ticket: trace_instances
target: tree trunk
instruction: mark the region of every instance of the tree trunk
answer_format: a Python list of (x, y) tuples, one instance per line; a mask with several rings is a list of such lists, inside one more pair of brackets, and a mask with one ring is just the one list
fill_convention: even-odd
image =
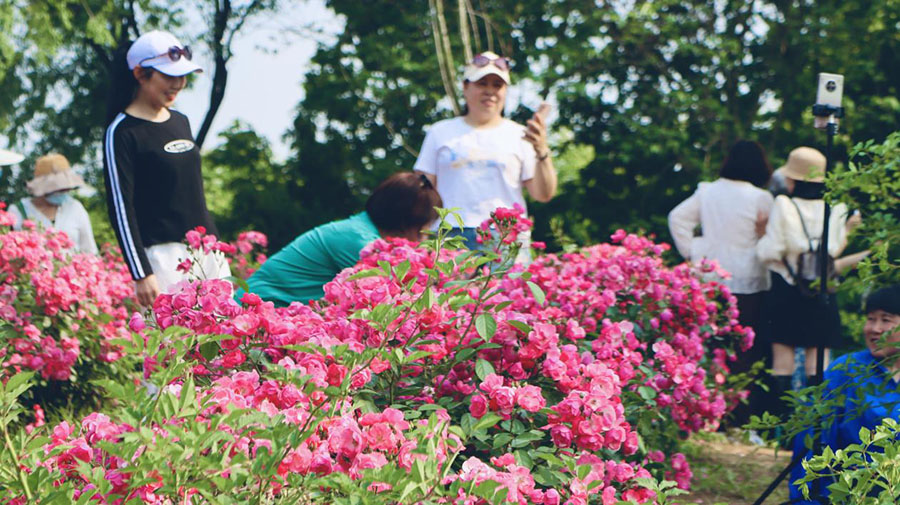
[(227, 81), (227, 71), (226, 66), (230, 56), (230, 49), (227, 45), (225, 39), (227, 25), (232, 13), (231, 0), (225, 0), (220, 4), (216, 1), (216, 10), (214, 15), (212, 48), (214, 55), (214, 71), (209, 100), (209, 107), (195, 140), (199, 150), (203, 145), (224, 97)]
[(220, 54), (215, 55), (215, 66), (211, 90), (209, 100), (209, 107), (196, 137), (195, 141), (199, 149), (202, 147), (212, 125), (214, 119), (224, 98), (227, 81), (227, 71), (226, 66), (227, 60)]

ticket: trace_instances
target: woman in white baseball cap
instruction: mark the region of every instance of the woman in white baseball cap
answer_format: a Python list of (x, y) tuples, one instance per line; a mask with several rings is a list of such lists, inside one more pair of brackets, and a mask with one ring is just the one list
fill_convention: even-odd
[[(192, 51), (171, 34), (163, 31), (152, 31), (142, 35), (117, 59), (108, 107), (108, 125), (104, 145), (104, 170), (109, 215), (127, 265), (135, 283), (138, 302), (150, 307), (158, 294), (168, 290), (186, 277), (175, 268), (188, 254), (183, 240), (187, 231), (202, 225), (209, 233), (216, 234), (216, 228), (205, 202), (199, 149), (195, 144), (187, 117), (171, 108), (179, 92), (185, 87), (188, 75), (202, 70), (192, 59)], [(229, 276), (230, 272), (223, 258), (209, 255), (200, 267), (207, 278)]]
[[(475, 230), (498, 207), (512, 208), (516, 203), (524, 207), (523, 187), (536, 201), (547, 202), (555, 195), (557, 178), (548, 146), (545, 119), (541, 114), (536, 114), (524, 126), (503, 117), (507, 89), (511, 82), (509, 60), (492, 52), (485, 52), (475, 56), (465, 67), (463, 89), (466, 108), (462, 116), (437, 122), (430, 127), (414, 167), (416, 171), (426, 175), (439, 192), (447, 208), (458, 208), (465, 227), (457, 232), (466, 238), (467, 245), (476, 249)], [(528, 252), (526, 246), (524, 252), (526, 261)]]

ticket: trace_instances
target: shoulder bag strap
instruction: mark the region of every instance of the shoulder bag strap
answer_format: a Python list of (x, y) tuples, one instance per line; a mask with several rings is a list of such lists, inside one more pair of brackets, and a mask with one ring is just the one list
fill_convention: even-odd
[(28, 217), (23, 201), (21, 199), (16, 202), (16, 206), (20, 212), (23, 221), (27, 219), (28, 219)]
[(797, 211), (801, 224), (804, 234), (808, 242), (809, 252), (814, 253), (815, 249), (813, 245), (812, 239), (809, 234), (806, 225), (799, 207), (796, 203), (793, 198), (789, 197), (789, 199)]

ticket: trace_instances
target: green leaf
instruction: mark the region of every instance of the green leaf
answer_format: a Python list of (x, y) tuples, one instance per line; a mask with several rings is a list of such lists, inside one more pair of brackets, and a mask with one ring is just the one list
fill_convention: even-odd
[(476, 376), (483, 381), (489, 375), (495, 373), (495, 370), (489, 361), (478, 358), (475, 365)]
[(543, 432), (533, 430), (522, 434), (518, 436), (513, 440), (511, 445), (515, 448), (519, 448), (524, 447), (535, 441), (542, 439), (544, 435)]
[(248, 283), (244, 279), (237, 277), (233, 276), (229, 276), (224, 279), (236, 285), (237, 287), (245, 292), (250, 292), (250, 288)]
[(475, 322), (476, 332), (486, 341), (490, 341), (494, 336), (497, 329), (497, 325), (496, 321), (492, 315), (484, 313), (477, 316)]
[(402, 282), (404, 278), (408, 272), (411, 266), (410, 260), (405, 260), (394, 267), (394, 272), (399, 282)]
[(638, 392), (641, 397), (642, 398), (647, 401), (653, 400), (657, 396), (657, 392), (652, 388), (648, 386), (638, 386)]
[(503, 418), (498, 415), (493, 413), (488, 413), (476, 422), (473, 425), (470, 433), (490, 428), (496, 425)]
[(503, 446), (504, 446), (514, 439), (513, 435), (509, 433), (502, 433), (495, 436), (492, 445), (493, 449), (498, 449)]
[(352, 275), (348, 277), (348, 280), (356, 280), (369, 277), (381, 276), (385, 275), (383, 271), (378, 269), (366, 269), (368, 270), (363, 270)]
[(534, 329), (529, 325), (520, 321), (510, 319), (506, 321), (507, 324), (522, 332), (527, 335)]
[(20, 372), (10, 377), (5, 386), (0, 383), (0, 388), (2, 388), (2, 391), (11, 393), (17, 390), (21, 386), (30, 381), (33, 376), (34, 376), (34, 372)]
[(545, 301), (546, 296), (542, 289), (538, 285), (531, 281), (527, 281), (526, 283), (531, 291), (532, 294), (535, 300), (538, 305), (543, 305)]
[(210, 361), (217, 357), (219, 353), (220, 349), (220, 345), (214, 341), (208, 341), (203, 343), (199, 346), (199, 350), (201, 355), (205, 360)]

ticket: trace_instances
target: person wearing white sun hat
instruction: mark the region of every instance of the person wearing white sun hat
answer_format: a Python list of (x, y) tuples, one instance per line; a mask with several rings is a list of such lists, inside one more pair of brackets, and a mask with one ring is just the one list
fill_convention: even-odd
[(33, 178), (25, 185), (32, 197), (24, 198), (11, 205), (9, 211), (15, 219), (13, 229), (21, 229), (25, 219), (29, 220), (41, 228), (48, 229), (52, 228), (66, 233), (72, 242), (74, 252), (94, 254), (98, 253), (89, 216), (82, 204), (76, 199), (70, 196), (71, 191), (86, 184), (84, 180), (72, 170), (68, 160), (61, 154), (52, 153), (38, 158), (35, 163)]
[[(209, 233), (218, 234), (206, 204), (201, 173), (200, 149), (195, 145), (187, 117), (171, 108), (178, 94), (186, 85), (187, 75), (203, 71), (192, 59), (192, 51), (169, 32), (151, 31), (140, 36), (129, 48), (125, 56), (119, 53), (108, 108), (108, 125), (104, 143), (104, 171), (109, 215), (125, 261), (134, 280), (138, 302), (150, 307), (158, 294), (169, 290), (187, 276), (177, 270), (177, 264), (189, 255), (182, 241), (187, 231), (202, 225)], [(230, 276), (228, 265), (220, 255), (208, 255), (197, 269), (209, 279)]]
[[(415, 171), (425, 174), (438, 190), (447, 208), (458, 208), (464, 227), (456, 232), (464, 237), (469, 247), (476, 248), (475, 230), (497, 207), (525, 206), (523, 187), (536, 201), (549, 202), (556, 192), (557, 178), (547, 140), (547, 128), (543, 114), (536, 114), (523, 126), (503, 117), (506, 94), (511, 81), (509, 60), (492, 52), (485, 52), (475, 56), (467, 65), (464, 72), (463, 91), (466, 107), (462, 116), (437, 122), (429, 128), (414, 167)], [(528, 261), (527, 246), (518, 260)]]

